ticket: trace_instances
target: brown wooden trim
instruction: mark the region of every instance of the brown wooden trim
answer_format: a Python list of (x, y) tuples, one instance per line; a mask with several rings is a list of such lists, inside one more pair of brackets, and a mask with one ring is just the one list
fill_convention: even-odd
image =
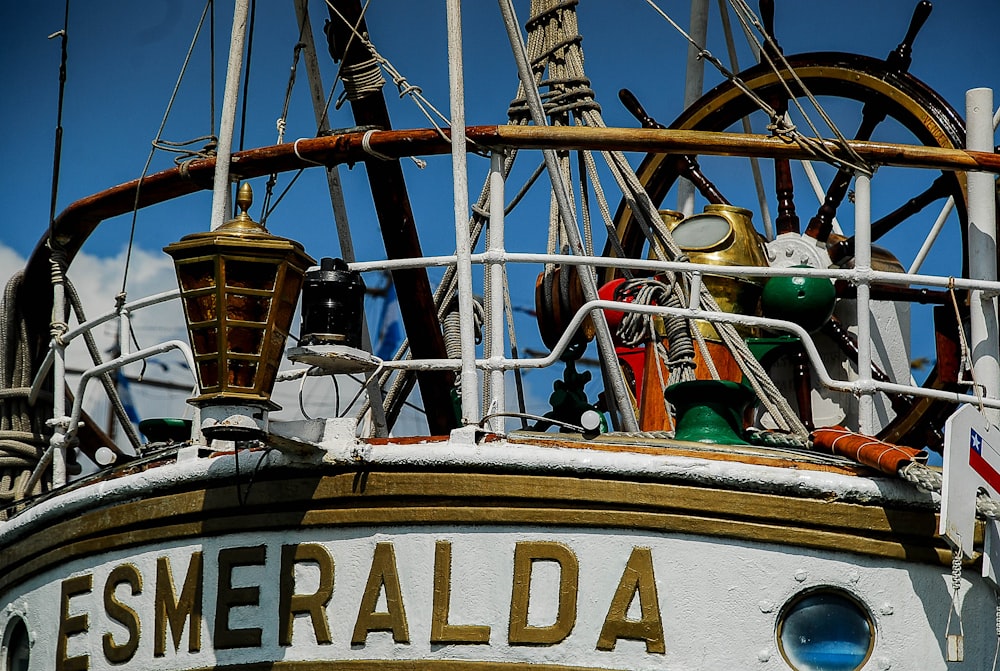
[(644, 438), (640, 439), (626, 434), (603, 434), (596, 440), (572, 440), (563, 434), (539, 433), (514, 434), (507, 435), (508, 442), (512, 444), (528, 445), (631, 454), (642, 454), (675, 457), (683, 457), (802, 470), (825, 472), (847, 475), (884, 477), (884, 475), (864, 466), (844, 460), (840, 464), (828, 459), (818, 460), (816, 454), (804, 451), (792, 455), (790, 451), (754, 446), (743, 446), (715, 445), (670, 439)]
[(62, 563), (110, 551), (241, 532), (383, 525), (483, 524), (549, 526), (556, 534), (561, 527), (581, 527), (689, 534), (856, 553), (901, 560), (947, 564), (951, 558), (946, 546), (936, 535), (937, 518), (930, 510), (888, 510), (879, 506), (681, 485), (530, 475), (371, 472), (255, 481), (241, 507), (233, 485), (181, 491), (115, 505), (54, 523), (6, 549), (0, 562), (0, 591)]

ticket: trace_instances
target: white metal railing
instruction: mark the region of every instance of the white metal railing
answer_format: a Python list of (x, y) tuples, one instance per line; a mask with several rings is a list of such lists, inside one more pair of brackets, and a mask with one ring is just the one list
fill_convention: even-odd
[[(896, 393), (960, 403), (972, 403), (1000, 411), (1000, 378), (997, 374), (996, 299), (1000, 292), (995, 263), (996, 236), (994, 175), (969, 175), (970, 221), (991, 244), (970, 245), (970, 256), (977, 257), (976, 250), (989, 250), (988, 260), (970, 263), (970, 278), (880, 271), (871, 268), (870, 206), (870, 179), (864, 175), (855, 176), (855, 267), (848, 269), (724, 266), (643, 259), (611, 258), (581, 254), (552, 254), (506, 251), (504, 238), (502, 157), (496, 152), (490, 165), (491, 213), (486, 252), (477, 254), (457, 244), (459, 254), (351, 263), (351, 269), (362, 272), (452, 266), (465, 267), (459, 291), (472, 296), (472, 266), (482, 265), (491, 300), (484, 306), (490, 348), (477, 358), (475, 346), (463, 341), (464, 356), (460, 359), (412, 359), (378, 362), (383, 368), (410, 370), (441, 369), (459, 371), (463, 390), (480, 406), (462, 405), (465, 424), (476, 424), (480, 407), (489, 418), (491, 430), (503, 432), (504, 424), (498, 413), (505, 412), (504, 372), (519, 369), (541, 369), (557, 363), (566, 350), (575, 331), (588, 316), (600, 319), (604, 310), (659, 315), (763, 327), (798, 336), (821, 385), (831, 389), (859, 396), (861, 433), (872, 433), (875, 393)], [(681, 272), (690, 274), (696, 285), (704, 273), (739, 278), (814, 277), (845, 281), (857, 287), (858, 377), (854, 380), (837, 380), (827, 368), (811, 335), (794, 323), (749, 315), (705, 311), (697, 303), (698, 292), (692, 290), (692, 304), (682, 308), (635, 304), (589, 298), (573, 316), (561, 338), (546, 357), (504, 357), (504, 321), (506, 316), (503, 292), (508, 266), (556, 264), (623, 269), (652, 273)], [(874, 284), (968, 290), (972, 293), (973, 324), (970, 347), (980, 388), (972, 395), (872, 379), (870, 288)], [(180, 350), (194, 374), (193, 357), (188, 344), (175, 340), (121, 356), (83, 373), (71, 412), (57, 404), (52, 425), (57, 427), (45, 459), (61, 459), (75, 432), (85, 388), (92, 377), (171, 349)], [(125, 329), (132, 312), (179, 297), (174, 290), (130, 302), (123, 307), (78, 325), (54, 341), (31, 387), (30, 398), (34, 403), (50, 371), (57, 380), (65, 379), (64, 349), (75, 337), (117, 318)], [(970, 137), (976, 124), (992, 129), (991, 101), (969, 106)], [(992, 131), (975, 140), (990, 147), (969, 146), (976, 150), (992, 149)], [(482, 396), (477, 370), (487, 373)], [(463, 238), (464, 228), (456, 225), (456, 242)], [(32, 477), (37, 478), (45, 466), (41, 464)]]
[(85, 391), (91, 379), (134, 362), (140, 361), (175, 349), (180, 350), (193, 376), (195, 369), (193, 354), (188, 343), (176, 340), (171, 340), (131, 353), (124, 353), (112, 360), (90, 368), (84, 371), (78, 384), (70, 414), (66, 414), (64, 395), (60, 390), (64, 388), (66, 379), (65, 351), (71, 342), (98, 327), (115, 319), (123, 320), (119, 328), (126, 329), (131, 312), (179, 298), (179, 290), (172, 290), (137, 300), (124, 305), (120, 311), (112, 311), (78, 325), (51, 341), (49, 351), (36, 374), (29, 392), (29, 403), (34, 405), (51, 371), (55, 385), (53, 417), (46, 423), (54, 429), (47, 448), (30, 476), (26, 490), (30, 491), (50, 463), (53, 467), (52, 484), (57, 487), (63, 485), (67, 481), (66, 464), (67, 450), (74, 440), (79, 427)]

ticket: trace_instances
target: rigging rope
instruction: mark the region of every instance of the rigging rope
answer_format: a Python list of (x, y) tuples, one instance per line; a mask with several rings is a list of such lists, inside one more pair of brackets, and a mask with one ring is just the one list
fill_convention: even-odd
[[(206, 18), (209, 13), (209, 9), (214, 7), (213, 0), (207, 0), (205, 7), (199, 20), (170, 97), (147, 159), (139, 177), (136, 189), (125, 262), (123, 272), (122, 286), (117, 301), (117, 307), (119, 311), (124, 304), (127, 290), (127, 282), (134, 241), (142, 185), (156, 151), (161, 143), (161, 137), (193, 53)], [(213, 126), (209, 137), (217, 144), (217, 139), (214, 134), (214, 115)], [(213, 43), (213, 52), (210, 57), (214, 62), (214, 39)], [(166, 146), (179, 146), (173, 143), (166, 143)]]
[[(547, 83), (551, 88), (542, 98), (554, 114), (553, 124), (561, 124), (572, 114), (584, 125), (605, 127), (598, 104), (592, 103), (593, 92), (583, 70), (583, 57), (576, 25), (575, 0), (532, 0), (532, 16), (526, 24), (529, 28), (527, 51), (535, 76), (537, 87)], [(653, 246), (661, 258), (674, 259), (681, 257), (681, 250), (663, 228), (661, 218), (622, 152), (602, 152), (627, 202), (648, 239), (657, 241)], [(773, 415), (779, 428), (801, 436), (807, 435), (806, 429), (731, 324), (716, 324), (717, 330), (731, 349), (741, 370), (750, 379), (752, 387), (767, 411)], [(476, 213), (488, 211), (488, 184), (483, 191), (470, 223), (470, 238), (475, 245), (485, 221)], [(509, 124), (526, 125), (530, 119), (522, 111), (521, 100), (528, 100), (521, 82), (509, 111)], [(454, 291), (454, 271), (449, 267), (435, 295), (436, 305), (445, 306)], [(406, 377), (398, 375), (386, 396), (387, 407), (394, 401), (395, 396), (408, 388)], [(706, 310), (719, 311), (718, 305), (703, 285), (700, 300)], [(606, 225), (610, 228), (609, 239), (617, 242), (606, 203), (600, 206), (606, 214)], [(686, 298), (679, 282), (673, 284), (678, 304), (685, 304)], [(511, 152), (504, 166), (504, 177), (508, 174), (517, 152)], [(543, 295), (552, 297), (550, 276), (542, 279), (547, 285)], [(553, 216), (552, 231), (559, 231), (559, 216)], [(702, 348), (704, 344), (697, 329), (692, 329)], [(400, 355), (407, 350), (405, 342), (400, 349)], [(380, 383), (388, 382), (388, 371)], [(680, 366), (679, 370), (688, 372), (687, 366)], [(550, 77), (543, 79), (546, 67)], [(439, 306), (439, 317), (444, 317)]]
[[(349, 27), (352, 39), (357, 39), (370, 52), (372, 59), (352, 67), (345, 67), (343, 60), (336, 75), (334, 85), (338, 79), (344, 82), (345, 89), (344, 94), (336, 103), (335, 110), (339, 108), (345, 101), (359, 99), (380, 89), (385, 84), (381, 72), (382, 67), (389, 74), (401, 98), (408, 95), (444, 140), (449, 141), (439, 122), (450, 126), (450, 121), (424, 96), (420, 87), (409, 83), (394, 65), (378, 51), (367, 35), (359, 33), (356, 26), (351, 24), (333, 4), (330, 0), (326, 0), (327, 6)], [(363, 19), (371, 0), (368, 0), (363, 7), (359, 19)], [(375, 81), (381, 80), (376, 87)]]
[(41, 478), (30, 491), (25, 491), (26, 484), (46, 448), (51, 431), (41, 418), (52, 414), (51, 393), (45, 393), (32, 407), (28, 401), (34, 374), (27, 323), (23, 316), (23, 302), (32, 298), (22, 296), (23, 271), (18, 271), (9, 279), (0, 302), (0, 388), (5, 389), (0, 399), (0, 520), (6, 519), (13, 511), (10, 505), (28, 496), (41, 493), (47, 487)]
[[(300, 31), (300, 40), (293, 49), (293, 56), (281, 114), (275, 123), (278, 131), (276, 144), (282, 144), (284, 139), (285, 127), (292, 94), (296, 80), (298, 62), (302, 51), (306, 45), (301, 39), (301, 32), (306, 27), (304, 23)], [(266, 182), (265, 193), (261, 209), (262, 213), (260, 223), (266, 230), (266, 221), (270, 213), (269, 205), (277, 179), (277, 172), (272, 172)], [(298, 154), (296, 140), (296, 156)]]
[[(841, 169), (872, 175), (875, 170), (856, 153), (819, 103), (787, 62), (771, 36), (766, 33), (756, 16), (745, 0), (729, 0), (746, 32), (750, 36), (750, 26), (755, 27), (778, 56), (781, 66), (780, 70), (768, 53), (769, 49), (760, 49), (761, 53), (785, 89), (790, 100), (794, 101), (799, 110), (816, 137), (805, 136), (783, 115), (779, 114), (770, 104), (748, 87), (740, 77), (729, 69), (707, 49), (688, 34), (662, 9), (652, 0), (644, 0), (648, 4), (698, 51), (698, 57), (710, 63), (728, 80), (772, 119), (769, 128), (776, 136), (795, 142), (811, 154)], [(838, 156), (827, 149), (816, 127), (792, 91), (789, 84), (782, 75), (783, 71), (788, 72), (836, 136), (838, 145), (848, 158)]]

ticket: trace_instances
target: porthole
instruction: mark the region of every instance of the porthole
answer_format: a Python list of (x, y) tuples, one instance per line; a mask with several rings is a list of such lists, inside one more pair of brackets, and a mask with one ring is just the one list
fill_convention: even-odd
[(4, 664), (3, 671), (28, 671), (30, 659), (30, 642), (26, 625), (20, 617), (15, 616), (8, 621), (5, 632), (3, 644), (3, 658)]
[(787, 603), (779, 616), (776, 633), (779, 650), (790, 667), (796, 671), (856, 671), (862, 667), (871, 655), (875, 638), (875, 627), (869, 612), (858, 600), (845, 591), (833, 588), (825, 588), (808, 591), (797, 596)]

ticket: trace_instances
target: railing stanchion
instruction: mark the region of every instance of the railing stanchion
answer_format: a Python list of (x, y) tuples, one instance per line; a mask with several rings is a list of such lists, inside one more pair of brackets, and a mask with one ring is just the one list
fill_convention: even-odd
[(855, 176), (855, 269), (857, 273), (858, 374), (857, 388), (859, 393), (859, 429), (862, 434), (872, 435), (874, 431), (874, 389), (872, 383), (871, 322), (870, 299), (871, 245), (871, 201), (870, 176), (859, 171)]
[[(486, 276), (490, 289), (487, 322), (490, 338), (491, 351), (485, 354), (493, 361), (501, 361), (504, 355), (504, 265), (500, 259), (494, 258), (488, 265)], [(490, 216), (487, 241), (488, 252), (498, 256), (504, 253), (504, 209), (505, 189), (503, 171), (503, 151), (494, 151), (491, 155), (490, 182)], [(501, 413), (505, 411), (504, 371), (500, 367), (488, 371), (490, 395), (488, 399), (488, 413)], [(502, 434), (505, 430), (505, 423), (503, 415), (497, 415), (490, 420), (490, 427), (492, 431)]]

